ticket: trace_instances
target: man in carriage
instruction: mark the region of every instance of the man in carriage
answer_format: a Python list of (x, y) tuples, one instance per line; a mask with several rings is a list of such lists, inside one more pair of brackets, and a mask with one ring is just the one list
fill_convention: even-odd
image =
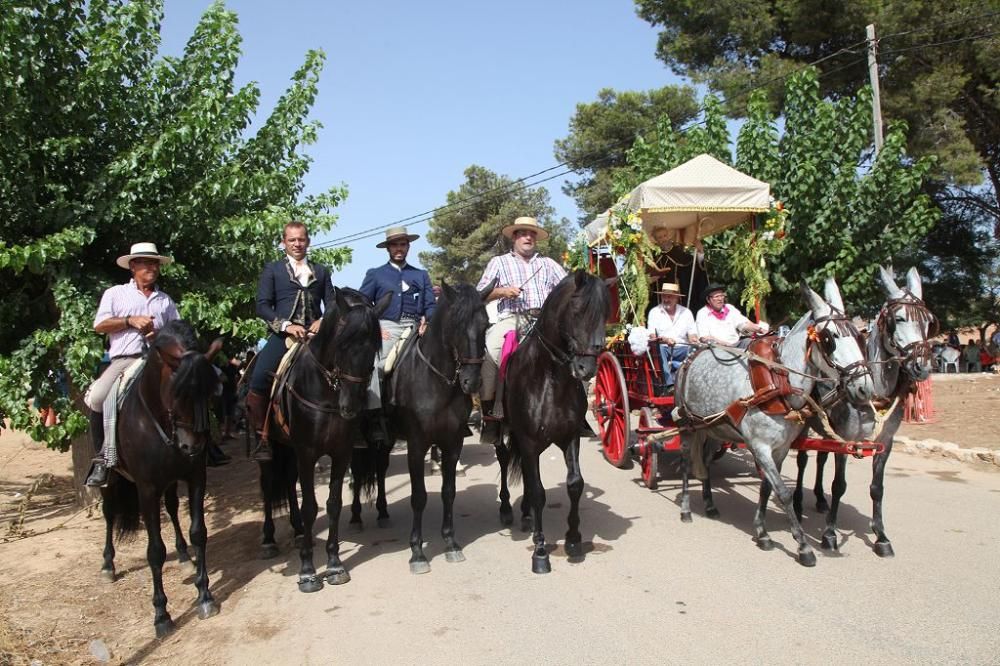
[(708, 284), (704, 294), (706, 305), (699, 310), (696, 319), (698, 341), (702, 343), (711, 343), (746, 348), (749, 343), (749, 335), (766, 334), (770, 329), (766, 321), (755, 323), (746, 318), (735, 306), (726, 303), (726, 286), (718, 283)]
[[(677, 284), (683, 289), (690, 289), (689, 294), (694, 295), (702, 293), (708, 283), (703, 247), (700, 239), (695, 238), (692, 251), (687, 250), (684, 245), (677, 242), (678, 233), (666, 227), (660, 226), (653, 229), (650, 234), (660, 252), (655, 258), (656, 267), (647, 269), (652, 285), (656, 285), (657, 281)], [(689, 299), (688, 305), (692, 305)]]
[(665, 393), (673, 387), (676, 370), (687, 356), (690, 350), (689, 342), (697, 342), (697, 331), (694, 317), (689, 309), (679, 303), (683, 295), (678, 283), (664, 282), (658, 293), (660, 297), (660, 303), (650, 311), (647, 323), (651, 340), (658, 340), (663, 374), (663, 381), (658, 391)]
[(496, 286), (488, 296), (487, 301), (499, 300), (497, 321), (486, 331), (486, 357), (482, 367), (480, 394), (482, 402), (483, 426), (480, 443), (496, 444), (499, 438), (499, 421), (491, 417), (495, 400), (501, 352), (507, 333), (516, 330), (523, 331), (539, 313), (546, 298), (566, 275), (566, 271), (552, 259), (540, 255), (536, 248), (537, 242), (545, 240), (549, 234), (533, 217), (518, 217), (515, 221), (502, 229), (502, 235), (513, 242), (510, 253), (493, 257), (488, 263), (476, 289), (483, 290), (496, 278)]
[(284, 227), (282, 239), (286, 256), (282, 259), (265, 265), (260, 278), (256, 298), (256, 313), (267, 323), (270, 333), (267, 342), (256, 358), (250, 381), (250, 390), (247, 396), (247, 412), (250, 423), (257, 433), (258, 443), (253, 455), (255, 461), (264, 462), (272, 460), (271, 450), (264, 429), (274, 374), (288, 348), (288, 341), (304, 341), (319, 330), (322, 320), (321, 303), (328, 307), (334, 294), (330, 271), (327, 267), (309, 260), (307, 256), (310, 239), (306, 226), (301, 221), (289, 221)]

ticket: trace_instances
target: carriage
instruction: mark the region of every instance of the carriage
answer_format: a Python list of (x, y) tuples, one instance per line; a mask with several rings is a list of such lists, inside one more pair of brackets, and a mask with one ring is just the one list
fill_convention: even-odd
[[(663, 388), (664, 370), (656, 341), (649, 342), (647, 349), (637, 354), (628, 340), (612, 339), (598, 359), (591, 406), (605, 459), (618, 468), (629, 468), (638, 460), (643, 482), (652, 491), (658, 487), (658, 455), (667, 452), (679, 452), (681, 448), (680, 428), (673, 421), (674, 395)], [(628, 197), (628, 209), (639, 217), (644, 234), (667, 228), (678, 245), (691, 245), (710, 235), (744, 224), (755, 225), (759, 215), (769, 212), (772, 205), (769, 185), (748, 176), (706, 155), (701, 155), (637, 187)], [(608, 232), (613, 213), (604, 213), (586, 228), (591, 270), (606, 278), (617, 277), (618, 271), (614, 241)], [(807, 431), (792, 444), (795, 449), (868, 457), (883, 451), (883, 444), (870, 441), (849, 441), (810, 436)], [(696, 283), (693, 269), (682, 285), (693, 310), (699, 303), (691, 298)], [(718, 455), (731, 448), (744, 447), (742, 442), (726, 442)], [(622, 287), (618, 283), (612, 300), (631, 299), (628, 293), (616, 293)], [(610, 323), (618, 323), (618, 314), (614, 313)]]

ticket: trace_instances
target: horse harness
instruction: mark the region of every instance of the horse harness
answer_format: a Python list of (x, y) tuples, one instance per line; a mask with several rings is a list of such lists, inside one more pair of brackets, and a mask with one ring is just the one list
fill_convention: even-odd
[[(899, 356), (889, 360), (904, 360), (912, 354), (915, 358), (923, 357), (929, 359), (931, 355), (931, 344), (929, 340), (937, 335), (939, 331), (939, 323), (936, 317), (928, 309), (922, 299), (916, 296), (908, 288), (902, 290), (902, 295), (898, 298), (887, 300), (880, 311), (876, 321), (876, 329), (880, 335), (898, 350)], [(894, 336), (896, 323), (894, 313), (900, 307), (905, 312), (908, 320), (920, 323), (927, 323), (928, 327), (923, 339), (912, 342), (901, 348), (895, 345)]]
[(460, 355), (457, 348), (453, 345), (451, 346), (453, 361), (455, 365), (454, 375), (450, 378), (436, 368), (428, 358), (423, 353), (420, 344), (421, 340), (418, 339), (414, 345), (418, 356), (434, 374), (441, 378), (449, 387), (454, 386), (458, 380), (463, 366), (468, 365), (482, 365), (486, 356), (467, 358)]

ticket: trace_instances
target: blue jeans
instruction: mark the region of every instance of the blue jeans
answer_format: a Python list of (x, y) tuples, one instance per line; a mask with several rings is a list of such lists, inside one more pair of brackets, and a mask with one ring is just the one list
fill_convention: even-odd
[(686, 358), (690, 350), (690, 345), (679, 343), (673, 346), (665, 344), (660, 344), (659, 349), (663, 372), (663, 386), (668, 388), (674, 386), (676, 371), (680, 366), (682, 361)]

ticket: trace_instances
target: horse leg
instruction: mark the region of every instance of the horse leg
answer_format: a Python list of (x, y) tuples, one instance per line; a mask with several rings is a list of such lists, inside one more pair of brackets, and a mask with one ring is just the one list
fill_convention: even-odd
[(495, 450), (498, 463), (500, 467), (500, 481), (501, 481), (499, 494), (500, 506), (499, 510), (501, 523), (506, 526), (513, 524), (513, 510), (510, 500), (511, 496), (508, 483), (508, 471), (511, 457), (510, 450), (501, 442), (495, 445)]
[(793, 495), (793, 508), (796, 516), (801, 522), (803, 515), (804, 476), (808, 461), (808, 451), (804, 450), (798, 450), (796, 458), (797, 467), (796, 486)]
[(445, 554), (447, 562), (464, 562), (465, 558), (461, 547), (457, 542), (454, 535), (454, 502), (456, 495), (456, 469), (463, 446), (463, 439), (459, 438), (454, 442), (450, 442), (440, 447), (441, 454), (442, 486), (441, 496), (443, 508), (442, 535), (445, 545)]
[(339, 520), (343, 505), (342, 497), (345, 465), (338, 470), (338, 465), (333, 464), (329, 484), (329, 494), (326, 505), (328, 521), (328, 537), (326, 545), (326, 551), (328, 559), (324, 575), (328, 583), (335, 585), (345, 584), (350, 581), (350, 575), (343, 565), (339, 556)]
[(545, 491), (541, 481), (538, 455), (533, 450), (529, 450), (522, 460), (525, 490), (525, 500), (529, 499), (533, 517), (533, 537), (534, 549), (532, 555), (532, 573), (548, 573), (552, 570), (543, 532), (542, 519), (542, 514), (545, 504)]
[(884, 490), (884, 477), (885, 467), (892, 448), (893, 440), (889, 439), (885, 444), (884, 452), (873, 456), (873, 475), (870, 487), (870, 494), (873, 504), (871, 527), (876, 536), (876, 541), (873, 546), (873, 551), (880, 557), (891, 557), (895, 555), (890, 541), (884, 530), (882, 510), (882, 505)]
[[(105, 520), (106, 532), (105, 546), (103, 552), (103, 562), (100, 574), (102, 580), (113, 583), (116, 577), (114, 558), (116, 553), (113, 538), (115, 515), (115, 509), (112, 488), (106, 487), (101, 489), (102, 499), (102, 512)], [(111, 483), (125, 482), (116, 478)]]
[(838, 454), (834, 456), (835, 462), (835, 474), (831, 490), (831, 504), (827, 514), (826, 525), (821, 542), (822, 549), (838, 551), (838, 540), (836, 530), (837, 517), (841, 499), (846, 491), (846, 468), (847, 458), (845, 454)]
[(175, 626), (173, 620), (166, 609), (167, 603), (167, 597), (164, 591), (162, 579), (162, 570), (166, 557), (166, 549), (160, 533), (160, 496), (158, 490), (151, 488), (140, 489), (140, 506), (147, 533), (147, 560), (153, 580), (154, 629), (157, 638), (163, 638), (174, 630)]
[(349, 525), (353, 531), (359, 532), (363, 529), (362, 508), (361, 494), (363, 489), (361, 480), (364, 475), (361, 467), (366, 463), (361, 458), (367, 453), (359, 449), (355, 449), (352, 453), (350, 466), (351, 470), (351, 481), (350, 485), (352, 493), (351, 514)]
[[(773, 489), (779, 501), (789, 518), (793, 536), (798, 544), (798, 560), (801, 565), (809, 567), (816, 565), (816, 554), (806, 540), (802, 527), (795, 515), (792, 505), (792, 493), (785, 485), (780, 475), (780, 464), (775, 461), (770, 447), (755, 443), (751, 445), (754, 456), (765, 478)], [(761, 527), (763, 530), (763, 518), (766, 508), (766, 501), (757, 508)], [(764, 497), (764, 487), (762, 483), (761, 497)]]
[(304, 455), (300, 455), (298, 459), (299, 477), (302, 490), (302, 503), (301, 510), (304, 530), (300, 550), (300, 569), (298, 583), (299, 591), (306, 593), (317, 592), (323, 588), (323, 579), (316, 575), (316, 571), (313, 561), (313, 529), (318, 510), (318, 506), (315, 494), (315, 486), (314, 471), (315, 461), (311, 459), (306, 460)]
[(296, 487), (298, 479), (298, 469), (291, 456), (295, 454), (290, 448), (282, 452), (282, 456), (287, 454), (288, 458), (283, 458), (283, 462), (285, 474), (285, 489), (289, 515), (290, 526), (292, 527), (294, 543), (296, 547), (300, 548), (305, 530)]
[(565, 536), (565, 551), (570, 561), (583, 560), (582, 536), (579, 530), (580, 521), (579, 510), (579, 502), (583, 492), (584, 482), (579, 462), (579, 439), (577, 435), (564, 450), (564, 458), (567, 468), (567, 477), (566, 481), (568, 494), (570, 499), (570, 511), (568, 517), (568, 529)]
[(381, 528), (388, 528), (391, 524), (388, 509), (386, 487), (386, 478), (390, 460), (391, 447), (388, 444), (378, 447), (377, 452), (377, 478), (376, 476), (377, 488), (376, 506), (377, 512), (377, 526)]
[[(766, 511), (768, 502), (773, 488), (767, 478), (762, 476), (759, 492), (759, 498), (753, 524), (757, 546), (762, 550), (768, 551), (774, 549), (774, 544), (767, 531), (766, 524)], [(758, 473), (761, 473), (761, 469), (758, 465)]]
[(826, 500), (823, 489), (823, 478), (825, 465), (829, 456), (829, 452), (821, 451), (817, 453), (817, 459), (816, 464), (817, 466), (814, 489), (814, 495), (816, 502), (816, 509), (818, 513), (825, 513), (829, 510), (829, 506)]
[(706, 477), (702, 482), (702, 497), (704, 505), (706, 518), (718, 518), (720, 513), (714, 502), (714, 498), (712, 493), (711, 472), (711, 468), (709, 465)]
[(170, 485), (165, 491), (164, 496), (164, 503), (167, 513), (171, 520), (175, 536), (175, 546), (177, 553), (179, 564), (190, 572), (194, 572), (195, 568), (191, 561), (187, 543), (184, 538), (183, 532), (179, 523), (178, 512), (179, 503), (177, 489), (177, 483)]
[(408, 445), (407, 457), (411, 484), (411, 495), (412, 525), (410, 539), (411, 557), (409, 561), (410, 572), (414, 574), (421, 574), (430, 572), (430, 566), (423, 550), (422, 527), (422, 516), (427, 500), (424, 475), (424, 458), (427, 450), (424, 444), (410, 441)]
[(207, 544), (207, 530), (204, 513), (205, 481), (205, 472), (203, 468), (195, 473), (195, 477), (188, 482), (189, 504), (191, 523), (189, 534), (191, 542), (194, 547), (197, 571), (195, 584), (198, 591), (197, 610), (200, 619), (205, 619), (218, 614), (219, 609), (213, 598), (209, 589), (209, 580), (207, 572), (206, 554)]
[(690, 505), (690, 494), (689, 485), (690, 477), (693, 471), (692, 458), (694, 448), (700, 441), (703, 436), (696, 432), (682, 435), (681, 456), (682, 483), (681, 496), (681, 521), (688, 523), (692, 522), (692, 517)]
[(274, 499), (271, 495), (273, 486), (272, 479), (275, 472), (272, 462), (258, 462), (260, 487), (263, 500), (263, 507), (264, 519), (263, 523), (261, 549), (259, 555), (260, 559), (269, 559), (275, 557), (280, 553), (274, 537), (275, 529), (273, 518), (273, 503)]

